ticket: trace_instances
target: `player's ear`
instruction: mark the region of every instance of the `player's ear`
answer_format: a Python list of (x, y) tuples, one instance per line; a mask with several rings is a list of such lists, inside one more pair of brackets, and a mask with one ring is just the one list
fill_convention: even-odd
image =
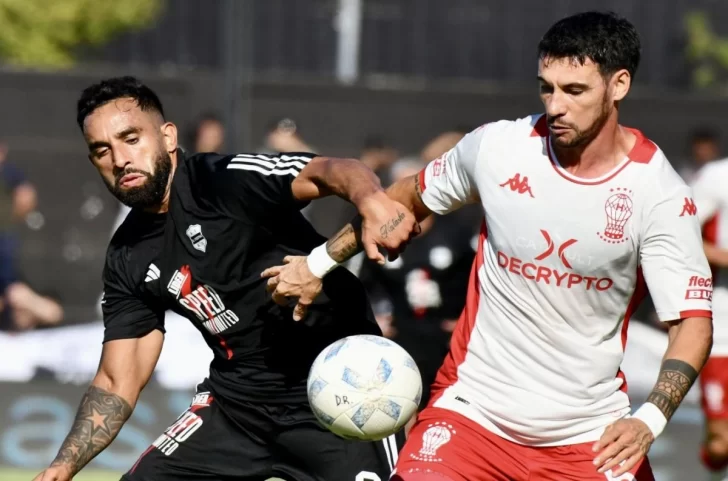
[(614, 102), (618, 102), (622, 100), (627, 94), (631, 86), (631, 75), (626, 69), (622, 69), (614, 74), (612, 77), (612, 91), (613, 89), (612, 99)]
[(171, 122), (166, 122), (161, 126), (161, 130), (166, 150), (170, 153), (175, 152), (178, 146), (177, 133), (177, 128), (175, 124)]

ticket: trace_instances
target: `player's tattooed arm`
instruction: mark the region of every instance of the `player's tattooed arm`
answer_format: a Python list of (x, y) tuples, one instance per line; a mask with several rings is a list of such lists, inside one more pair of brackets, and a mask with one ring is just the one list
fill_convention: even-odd
[(66, 476), (58, 479), (69, 479), (109, 445), (116, 437), (124, 424), (130, 417), (142, 390), (151, 377), (162, 349), (164, 336), (160, 330), (156, 329), (138, 338), (112, 339), (104, 342), (98, 371), (91, 384), (83, 396), (71, 428), (50, 468), (45, 473), (55, 475), (61, 472)]
[(123, 425), (132, 414), (133, 409), (126, 400), (119, 396), (92, 385), (86, 392), (80, 404), (72, 427), (51, 466), (67, 466), (71, 472), (75, 473), (79, 471), (110, 444), (117, 435)]
[[(363, 247), (361, 240), (361, 217), (357, 216), (355, 220), (348, 224), (327, 241), (326, 248), (327, 254), (338, 263), (343, 263), (358, 253), (362, 251)], [(353, 226), (356, 224), (358, 225), (358, 230)]]
[[(415, 175), (397, 182), (387, 189), (387, 195), (393, 200), (399, 202), (404, 209), (396, 209), (388, 216), (382, 217), (374, 227), (381, 239), (387, 239), (391, 233), (395, 232), (405, 219), (405, 214), (413, 213), (417, 221), (421, 221), (432, 213), (421, 200), (422, 192), (419, 175)], [(363, 224), (361, 216), (357, 216), (351, 223), (347, 225), (329, 239), (326, 246), (328, 255), (338, 263), (344, 262), (363, 250), (362, 232)], [(418, 226), (414, 232), (419, 232)]]
[(647, 401), (656, 406), (668, 421), (681, 403), (697, 378), (711, 351), (713, 335), (712, 322), (708, 317), (689, 317), (679, 321), (668, 322), (668, 347), (666, 351), (657, 382)]
[(688, 363), (684, 361), (676, 359), (668, 359), (663, 362), (656, 385), (649, 396), (647, 401), (657, 406), (664, 415), (669, 420), (680, 405), (698, 376), (698, 371)]

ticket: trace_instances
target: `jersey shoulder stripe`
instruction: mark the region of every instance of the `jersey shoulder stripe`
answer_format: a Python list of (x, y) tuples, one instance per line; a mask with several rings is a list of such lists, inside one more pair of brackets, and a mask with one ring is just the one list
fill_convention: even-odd
[(315, 157), (311, 154), (285, 154), (277, 155), (255, 154), (239, 154), (230, 159), (226, 169), (252, 171), (257, 172), (265, 176), (274, 175), (291, 175), (296, 177), (301, 170)]

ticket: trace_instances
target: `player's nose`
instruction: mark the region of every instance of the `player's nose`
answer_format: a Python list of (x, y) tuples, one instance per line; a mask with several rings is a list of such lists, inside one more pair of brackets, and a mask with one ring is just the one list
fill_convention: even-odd
[(545, 103), (545, 109), (548, 116), (552, 118), (557, 117), (563, 116), (566, 112), (566, 102), (564, 102), (563, 96), (555, 92), (555, 93), (549, 96)]
[(124, 152), (117, 149), (112, 149), (111, 154), (114, 167), (123, 171), (127, 166), (132, 165), (132, 156)]

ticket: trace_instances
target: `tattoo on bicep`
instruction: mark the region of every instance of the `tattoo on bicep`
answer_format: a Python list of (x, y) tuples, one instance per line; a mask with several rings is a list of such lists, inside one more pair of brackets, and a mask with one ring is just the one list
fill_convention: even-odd
[(70, 432), (64, 441), (52, 465), (70, 465), (76, 473), (108, 446), (116, 436), (127, 419), (131, 416), (133, 409), (123, 398), (92, 385), (85, 394), (80, 404), (72, 427)]
[(340, 263), (347, 260), (357, 253), (361, 248), (360, 240), (361, 235), (359, 230), (358, 234), (352, 223), (348, 224), (330, 239), (326, 245), (327, 252), (331, 258)]
[(670, 419), (679, 406), (683, 399), (698, 376), (698, 372), (689, 364), (683, 361), (672, 359), (668, 359), (662, 365), (660, 373), (656, 384), (647, 401), (656, 405), (663, 413), (667, 419)]

